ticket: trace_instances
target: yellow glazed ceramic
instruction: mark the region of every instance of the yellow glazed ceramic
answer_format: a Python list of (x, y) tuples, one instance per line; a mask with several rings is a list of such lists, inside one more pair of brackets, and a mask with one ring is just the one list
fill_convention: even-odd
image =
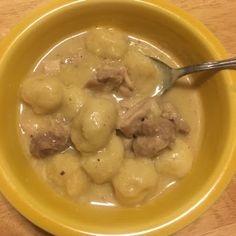
[(69, 35), (95, 25), (107, 25), (116, 26), (134, 35), (142, 37), (155, 44), (155, 42), (163, 43), (185, 64), (226, 58), (227, 56), (221, 45), (207, 29), (187, 14), (162, 0), (145, 1), (137, 0), (105, 0), (95, 1), (61, 0), (52, 2), (48, 5), (36, 11), (22, 22), (1, 42), (0, 50), (0, 187), (2, 192), (11, 203), (25, 216), (39, 226), (56, 235), (105, 235), (109, 234), (120, 235), (168, 235), (190, 223), (212, 204), (225, 187), (235, 170), (236, 162), (236, 154), (234, 150), (236, 141), (236, 82), (235, 73), (227, 71), (216, 74), (209, 80), (199, 83), (199, 89), (204, 109), (204, 136), (198, 158), (190, 175), (186, 178), (172, 191), (168, 191), (159, 198), (140, 207), (123, 209), (77, 206), (58, 197), (34, 172), (24, 155), (17, 136), (17, 129), (16, 116), (19, 85), (30, 68), (43, 53), (55, 42)]

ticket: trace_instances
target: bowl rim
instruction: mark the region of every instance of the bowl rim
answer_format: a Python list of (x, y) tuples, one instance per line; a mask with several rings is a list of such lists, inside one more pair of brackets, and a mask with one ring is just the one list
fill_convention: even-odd
[[(216, 38), (203, 24), (193, 17), (173, 4), (160, 0), (101, 0), (97, 1), (85, 0), (64, 0), (56, 1), (52, 0), (35, 9), (11, 30), (0, 42), (0, 65), (3, 63), (5, 58), (10, 50), (12, 45), (26, 32), (32, 28), (38, 21), (62, 8), (83, 3), (84, 4), (93, 4), (94, 2), (107, 3), (133, 3), (147, 5), (153, 7), (175, 16), (178, 21), (203, 39), (214, 54), (215, 59), (222, 59), (228, 56), (225, 50), (221, 44)], [(170, 222), (168, 232), (167, 234), (176, 232), (190, 223), (198, 217), (212, 204), (213, 204), (223, 191), (229, 182), (236, 169), (236, 140), (234, 140), (234, 135), (236, 132), (236, 127), (233, 126), (228, 139), (232, 141), (227, 146), (224, 153), (229, 156), (222, 172), (215, 181), (208, 193), (205, 197), (201, 199), (200, 204), (196, 204), (196, 206), (176, 221)], [(17, 194), (17, 190), (9, 182), (7, 175), (1, 165), (0, 168), (0, 191), (15, 208), (24, 216), (32, 222), (49, 232), (58, 235), (91, 235), (88, 233), (76, 232), (62, 224), (58, 223), (34, 209), (33, 207)], [(229, 118), (230, 124), (233, 124), (236, 119), (236, 96), (236, 81), (233, 81), (233, 77), (236, 76), (236, 72), (226, 71), (222, 73), (227, 79), (226, 83), (227, 85), (226, 90), (228, 97), (229, 107), (231, 116)], [(148, 235), (153, 233), (153, 231), (147, 232), (147, 231), (142, 234)], [(130, 235), (143, 235), (140, 233), (128, 234)], [(4, 69), (0, 66), (0, 71)], [(165, 233), (161, 235), (166, 235)]]

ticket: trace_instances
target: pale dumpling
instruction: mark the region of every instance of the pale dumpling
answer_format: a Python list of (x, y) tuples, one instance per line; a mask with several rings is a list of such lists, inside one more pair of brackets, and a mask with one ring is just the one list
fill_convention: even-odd
[(134, 84), (135, 89), (137, 93), (143, 95), (147, 95), (154, 91), (156, 87), (160, 81), (158, 80), (159, 76), (158, 70), (157, 69), (153, 61), (149, 58), (138, 51), (136, 50), (130, 49), (124, 58), (124, 63), (126, 66), (128, 70), (128, 74), (129, 74)]
[(104, 98), (97, 97), (89, 100), (82, 108), (79, 113), (74, 119), (73, 124), (72, 122), (71, 137), (72, 141), (78, 151), (83, 152), (95, 152), (105, 147), (110, 140), (111, 136), (115, 129), (118, 115), (116, 104), (111, 100)]
[(189, 173), (192, 167), (193, 157), (193, 155), (188, 146), (185, 142), (179, 139), (176, 139), (175, 143), (171, 150), (167, 150), (156, 159), (155, 164), (158, 173), (168, 175), (179, 178), (183, 177)]
[(78, 197), (85, 193), (86, 193), (89, 188), (90, 182), (88, 177), (84, 171), (83, 172), (82, 168), (78, 168), (75, 172), (71, 173), (71, 174), (66, 182), (66, 192), (69, 196), (74, 197)]
[(86, 98), (87, 100), (88, 95), (85, 91), (79, 88), (74, 86), (71, 86), (64, 89), (64, 96), (63, 100), (62, 107), (61, 111), (66, 119), (69, 120), (73, 119), (79, 111), (81, 107), (85, 104)]
[(125, 159), (123, 163), (118, 174), (114, 177), (112, 182), (115, 190), (116, 197), (124, 204), (136, 204), (140, 203), (148, 196), (152, 193), (157, 185), (158, 181), (158, 176), (156, 172), (155, 167), (152, 160), (141, 158), (134, 159)]
[[(78, 80), (79, 74), (82, 72), (77, 68), (69, 64), (64, 67), (62, 67), (61, 71), (58, 77), (62, 82), (64, 85), (69, 86), (76, 86), (81, 82)], [(91, 74), (89, 70), (86, 70), (86, 73), (84, 70), (83, 73), (81, 73), (85, 76), (83, 77), (87, 77), (91, 78), (90, 77), (86, 75)]]
[(122, 57), (126, 52), (128, 48), (128, 37), (118, 30), (109, 28), (108, 29), (102, 28), (94, 28), (89, 31), (86, 40), (86, 45), (88, 50), (98, 56), (105, 58), (114, 59), (118, 59)]
[(62, 67), (60, 74), (59, 73), (58, 77), (62, 82), (65, 86), (76, 86), (80, 88), (83, 88), (87, 81), (93, 79), (93, 67), (96, 66), (96, 60), (94, 55), (94, 57), (90, 55), (88, 59), (88, 57), (85, 57), (92, 63), (88, 63), (85, 61), (83, 61), (79, 63), (79, 67), (76, 67), (67, 63), (66, 66)]
[(82, 166), (95, 183), (100, 184), (104, 183), (111, 180), (112, 177), (119, 171), (121, 164), (123, 160), (124, 150), (123, 144), (120, 138), (115, 135), (114, 135), (109, 143), (105, 148), (98, 152), (93, 154), (83, 156), (82, 161)]
[(64, 154), (59, 154), (49, 159), (48, 160), (46, 167), (46, 171), (45, 172), (47, 177), (52, 183), (53, 184), (59, 187), (64, 190), (65, 193), (72, 197), (80, 196), (81, 194), (86, 192), (89, 186), (90, 182), (88, 177), (85, 172), (84, 172), (80, 166), (79, 158), (76, 154), (68, 153), (62, 153)]
[(55, 111), (61, 106), (63, 98), (63, 89), (60, 83), (58, 80), (44, 76), (40, 77), (37, 77), (30, 79), (24, 81), (22, 85), (21, 92), (22, 99), (28, 104), (30, 105), (35, 113), (41, 114), (45, 114), (50, 113)]

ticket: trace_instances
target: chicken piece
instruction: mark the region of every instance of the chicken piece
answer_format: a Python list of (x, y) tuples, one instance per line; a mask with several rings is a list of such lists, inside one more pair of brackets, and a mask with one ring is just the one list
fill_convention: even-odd
[(176, 109), (171, 103), (167, 102), (161, 104), (162, 110), (163, 110), (161, 115), (162, 117), (167, 119), (173, 122), (175, 125), (178, 132), (184, 133), (186, 134), (190, 132), (190, 128), (186, 121), (180, 116)]
[(135, 155), (140, 156), (154, 157), (157, 156), (160, 151), (168, 147), (169, 143), (169, 141), (167, 140), (165, 140), (158, 136), (140, 136), (133, 140), (133, 150), (135, 154)]
[(168, 140), (170, 143), (174, 141), (176, 137), (176, 132), (175, 125), (170, 121), (166, 119), (164, 119), (160, 117), (156, 124), (155, 125), (155, 134), (165, 140)]
[(169, 146), (175, 139), (176, 132), (174, 124), (170, 121), (166, 119), (160, 118), (158, 122), (154, 125), (155, 135), (139, 136), (133, 140), (132, 148), (133, 148), (134, 153), (138, 156), (143, 156), (154, 157), (158, 155), (160, 151), (161, 151)]
[(97, 67), (96, 73), (97, 71), (97, 81), (112, 86), (110, 87), (116, 88), (119, 86), (120, 86), (124, 79), (126, 71), (125, 67), (121, 66), (118, 67), (107, 64), (103, 66), (98, 68)]
[(165, 103), (155, 97), (153, 98), (147, 98), (143, 100), (139, 101), (134, 104), (131, 102), (124, 102), (120, 103), (121, 108), (120, 113), (118, 127), (117, 127), (123, 135), (127, 138), (131, 139), (132, 143), (131, 150), (133, 150), (136, 156), (143, 156), (154, 157), (158, 155), (160, 151), (170, 146), (174, 141), (176, 137), (177, 132), (182, 132), (180, 133), (186, 134), (190, 131), (187, 123), (183, 120), (174, 107), (169, 103)]
[(136, 96), (129, 98), (121, 100), (120, 102), (119, 100), (119, 103), (121, 115), (133, 107), (137, 104), (142, 100), (142, 98), (137, 96)]
[(127, 138), (131, 138), (137, 135), (148, 135), (153, 134), (155, 127), (153, 130), (153, 124), (154, 126), (161, 113), (161, 111), (155, 99), (153, 98), (147, 98), (145, 99), (140, 101), (130, 108), (125, 107), (123, 110), (121, 110), (117, 129), (118, 128)]
[(90, 88), (94, 89), (111, 91), (116, 89), (120, 86), (124, 79), (124, 68), (120, 67), (116, 67), (108, 65), (105, 65), (105, 66), (97, 68), (96, 71), (96, 79), (90, 80), (86, 85), (87, 88)]
[(122, 132), (124, 136), (130, 138), (134, 137), (138, 135), (153, 135), (158, 132), (159, 127), (158, 122), (160, 117), (169, 121), (173, 123), (175, 128), (177, 132), (180, 132), (186, 134), (190, 132), (190, 128), (186, 122), (178, 113), (173, 105), (169, 103), (162, 103), (159, 99), (155, 98), (146, 98), (146, 99), (139, 101), (135, 104), (124, 102), (120, 104), (119, 120), (117, 128)]
[(146, 117), (141, 120), (141, 124), (139, 129), (137, 131), (135, 136), (139, 135), (146, 136), (150, 136), (154, 135), (158, 132), (159, 126), (159, 117), (146, 116)]
[(132, 82), (129, 77), (127, 71), (125, 67), (121, 65), (111, 64), (112, 63), (107, 63), (96, 69), (96, 78), (88, 81), (85, 87), (92, 89), (104, 91), (117, 91), (124, 95), (124, 96), (128, 96), (132, 93), (133, 87)]
[(30, 145), (30, 151), (32, 155), (38, 158), (44, 158), (48, 156), (50, 156), (63, 151), (69, 147), (70, 146), (70, 142), (69, 135), (61, 134), (56, 134), (51, 131), (46, 132), (37, 134), (34, 137), (32, 134)]

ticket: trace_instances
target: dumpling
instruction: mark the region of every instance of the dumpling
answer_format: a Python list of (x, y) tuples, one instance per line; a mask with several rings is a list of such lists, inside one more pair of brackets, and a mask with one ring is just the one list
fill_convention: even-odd
[(81, 161), (82, 166), (95, 183), (100, 184), (104, 183), (110, 180), (119, 171), (121, 164), (123, 160), (124, 150), (123, 144), (120, 138), (115, 135), (114, 135), (111, 140), (109, 144), (102, 150), (94, 154), (92, 154), (86, 155), (82, 157), (82, 163)]
[(128, 48), (128, 37), (118, 30), (110, 28), (106, 29), (107, 28), (94, 28), (89, 31), (86, 40), (86, 45), (88, 50), (93, 53), (100, 57), (112, 59), (118, 59), (122, 57), (126, 52)]
[(77, 150), (81, 152), (95, 152), (103, 148), (109, 142), (113, 132), (114, 132), (116, 125), (117, 118), (118, 114), (116, 104), (112, 101), (105, 98), (101, 98), (97, 97), (90, 100), (81, 109), (78, 115), (74, 119), (72, 124), (71, 135), (71, 139)]
[(40, 114), (45, 114), (50, 113), (55, 111), (61, 106), (63, 98), (63, 89), (61, 85), (57, 80), (52, 78), (48, 78), (44, 76), (40, 76), (42, 77), (36, 77), (32, 79), (25, 80), (22, 85), (21, 92), (21, 96), (24, 102), (25, 102), (30, 105), (35, 113)]
[(64, 154), (59, 154), (47, 160), (49, 161), (46, 164), (46, 172), (45, 170), (46, 176), (50, 182), (59, 187), (67, 194), (72, 197), (80, 196), (82, 194), (86, 192), (89, 186), (90, 182), (88, 177), (85, 172), (84, 172), (80, 166), (79, 157), (74, 154), (70, 153), (62, 153)]
[(112, 181), (115, 191), (117, 198), (124, 204), (136, 204), (140, 203), (155, 190), (158, 182), (158, 176), (155, 169), (153, 162), (150, 160), (142, 158), (138, 158), (134, 159), (125, 159), (121, 168), (118, 174), (114, 177)]
[[(72, 64), (66, 64), (66, 65), (62, 67), (60, 74), (59, 73), (58, 77), (62, 82), (65, 86), (76, 86), (80, 88), (83, 88), (87, 81), (93, 79), (94, 74), (93, 69), (98, 63), (91, 59), (95, 57), (90, 56), (89, 59), (87, 56), (85, 61), (79, 63), (79, 67), (77, 67)], [(87, 60), (92, 63), (86, 63)]]
[(130, 77), (134, 84), (134, 87), (137, 93), (143, 95), (148, 95), (155, 90), (156, 87), (160, 81), (158, 79), (159, 74), (157, 69), (154, 63), (151, 59), (139, 52), (133, 49), (130, 49), (124, 58), (124, 63), (128, 70)]
[(84, 171), (80, 168), (75, 171), (76, 172), (71, 173), (71, 174), (66, 182), (66, 192), (69, 196), (74, 197), (78, 197), (82, 195), (87, 192), (88, 188), (89, 188), (90, 182), (88, 177)]
[(70, 86), (70, 87), (65, 88), (64, 92), (64, 96), (63, 100), (62, 107), (61, 111), (67, 120), (70, 120), (74, 118), (84, 104), (88, 96), (88, 94), (84, 91), (74, 86)]
[(189, 173), (192, 167), (193, 157), (193, 155), (190, 150), (186, 143), (179, 139), (176, 139), (175, 144), (172, 149), (173, 150), (167, 150), (156, 159), (155, 164), (158, 173), (168, 175), (179, 178), (183, 177)]

